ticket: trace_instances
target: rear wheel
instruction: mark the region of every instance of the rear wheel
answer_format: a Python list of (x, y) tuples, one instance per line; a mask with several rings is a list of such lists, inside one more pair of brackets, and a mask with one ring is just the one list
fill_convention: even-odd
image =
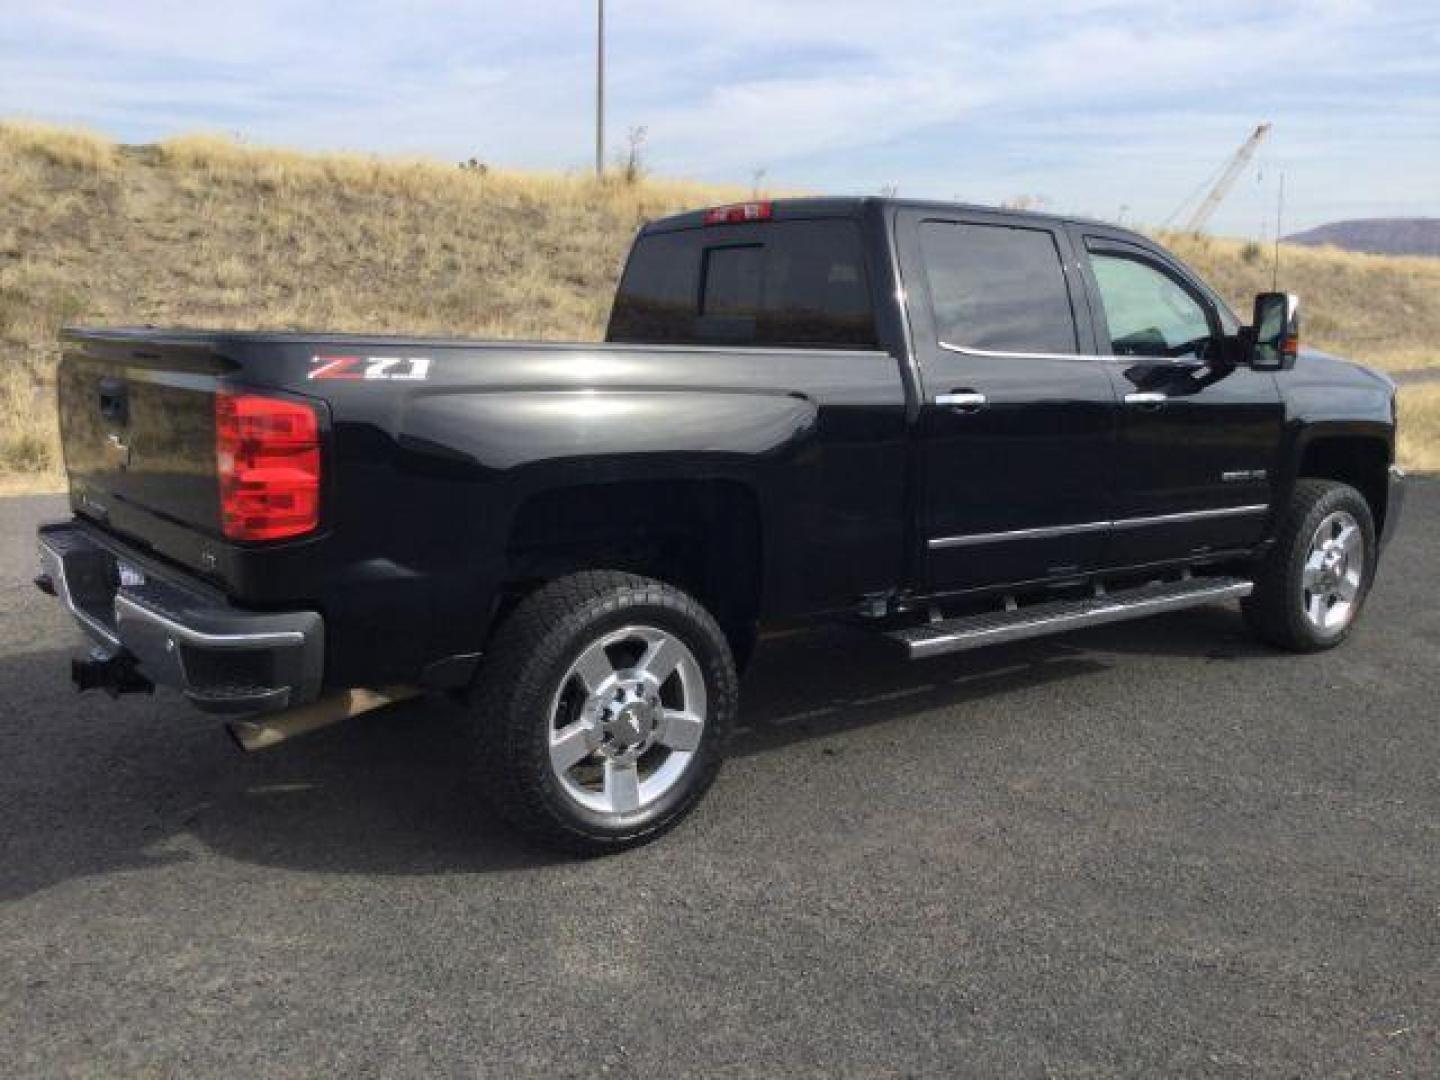
[(658, 581), (616, 572), (586, 572), (553, 581), (522, 602), (498, 632), (474, 696), (480, 768), (489, 796), (506, 819), (548, 845), (591, 854), (614, 850), (651, 840), (680, 820), (700, 798), (716, 776), (737, 708), (737, 677), (725, 636), (704, 608), (682, 591)]
[(1276, 542), (1259, 569), (1254, 593), (1242, 604), (1251, 626), (1267, 641), (1292, 651), (1311, 652), (1335, 647), (1348, 636), (1362, 608), (1373, 578), (1377, 550), (1373, 517), (1364, 497), (1351, 486), (1332, 481), (1309, 479), (1299, 481), (1280, 526)]

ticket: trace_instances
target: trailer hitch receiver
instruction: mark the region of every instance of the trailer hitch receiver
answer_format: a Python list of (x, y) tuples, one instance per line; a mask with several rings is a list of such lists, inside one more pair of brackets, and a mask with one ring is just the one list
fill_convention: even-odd
[(154, 683), (138, 671), (134, 658), (124, 653), (105, 655), (97, 653), (85, 658), (73, 658), (71, 664), (72, 681), (80, 692), (96, 689), (102, 689), (113, 698), (132, 693), (153, 693)]

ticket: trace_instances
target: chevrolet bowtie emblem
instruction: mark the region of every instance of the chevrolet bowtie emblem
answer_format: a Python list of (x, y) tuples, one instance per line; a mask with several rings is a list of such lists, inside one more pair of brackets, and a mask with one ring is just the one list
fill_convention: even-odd
[(131, 453), (130, 446), (123, 440), (119, 434), (113, 433), (108, 435), (104, 446), (104, 450), (107, 463), (113, 468), (122, 470), (127, 469), (130, 463)]

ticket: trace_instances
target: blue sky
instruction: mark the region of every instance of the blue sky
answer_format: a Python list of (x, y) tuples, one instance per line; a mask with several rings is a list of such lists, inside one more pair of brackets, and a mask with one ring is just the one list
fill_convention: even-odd
[[(1262, 119), (1274, 122), (1272, 139), (1215, 219), (1213, 231), (1249, 235), (1273, 232), (1278, 176), (1286, 174), (1286, 230), (1358, 215), (1440, 215), (1440, 4), (1433, 0), (1188, 0), (1071, 0), (1025, 3), (826, 0), (609, 0), (610, 141), (617, 152), (629, 126), (647, 127), (649, 164), (663, 174), (746, 184), (763, 168), (768, 186), (841, 193), (897, 188), (901, 194), (989, 202), (1030, 195), (1053, 209), (1154, 224), (1171, 217)], [(583, 169), (593, 156), (593, 0), (529, 4), (450, 0), (380, 3), (369, 0), (239, 0), (217, 5), (199, 0), (0, 0), (0, 115), (85, 124), (135, 143), (195, 129), (228, 131), (255, 142), (465, 158), (524, 168)]]

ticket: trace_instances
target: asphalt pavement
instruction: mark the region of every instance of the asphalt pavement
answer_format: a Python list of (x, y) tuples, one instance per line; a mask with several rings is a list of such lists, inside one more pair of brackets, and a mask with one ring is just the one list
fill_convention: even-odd
[(654, 846), (599, 861), (559, 860), (519, 842), (490, 817), (467, 774), (469, 718), (455, 706), (410, 702), (249, 757), (173, 695), (114, 700), (71, 690), (67, 662), (79, 639), (56, 603), (32, 589), (34, 524), (64, 514), (57, 498), (0, 499), (0, 1044), (5, 1075), (478, 1076), (493, 1075), (1440, 1076), (1440, 593), (1440, 483), (1418, 481), (1361, 628), (1341, 651), (1306, 658), (1279, 654), (1251, 641), (1233, 605), (910, 665), (873, 640), (844, 631), (767, 642), (745, 682), (742, 727), (718, 784), (692, 819)]

